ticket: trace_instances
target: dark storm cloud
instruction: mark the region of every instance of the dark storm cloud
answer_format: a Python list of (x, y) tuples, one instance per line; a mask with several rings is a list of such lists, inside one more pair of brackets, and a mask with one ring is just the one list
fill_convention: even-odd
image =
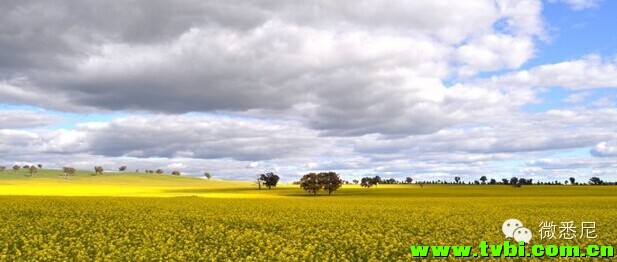
[(180, 157), (204, 159), (228, 158), (243, 161), (256, 161), (290, 157), (298, 154), (309, 156), (318, 152), (310, 152), (326, 145), (314, 144), (314, 132), (305, 129), (257, 120), (216, 118), (208, 117), (190, 117), (159, 116), (152, 118), (125, 118), (102, 124), (98, 123), (85, 124), (78, 127), (78, 132), (82, 133), (88, 146), (86, 151), (92, 154), (115, 157), (124, 156), (141, 158), (160, 157), (169, 158)]

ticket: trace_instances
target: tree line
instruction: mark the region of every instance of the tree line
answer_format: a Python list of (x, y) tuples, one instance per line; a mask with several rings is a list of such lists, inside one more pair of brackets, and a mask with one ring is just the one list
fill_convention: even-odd
[[(12, 168), (15, 174), (20, 170), (26, 170), (29, 176), (34, 176), (38, 171), (44, 167), (40, 164), (36, 165), (25, 165), (21, 166), (16, 164)], [(67, 177), (74, 176), (76, 172), (75, 168), (68, 166), (62, 167), (62, 174), (60, 175)], [(101, 166), (94, 166), (94, 173), (91, 175), (95, 176), (104, 175), (104, 168)], [(146, 168), (145, 173), (153, 173), (162, 174), (165, 172), (161, 169), (153, 170), (147, 169)], [(127, 166), (123, 165), (118, 168), (119, 172), (124, 172), (127, 170)], [(171, 174), (176, 176), (180, 176), (182, 174), (178, 171), (172, 171)], [(209, 180), (212, 176), (208, 171), (203, 174)], [(6, 166), (0, 166), (0, 172), (7, 170)], [(134, 173), (140, 173), (140, 169), (136, 169)]]

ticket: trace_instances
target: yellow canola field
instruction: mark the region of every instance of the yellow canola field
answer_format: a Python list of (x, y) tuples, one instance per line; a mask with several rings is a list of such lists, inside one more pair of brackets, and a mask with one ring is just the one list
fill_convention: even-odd
[[(252, 183), (217, 181), (165, 176), (144, 177), (112, 175), (103, 178), (83, 176), (67, 182), (51, 177), (0, 180), (0, 238), (0, 261), (296, 261), (411, 261), (409, 245), (471, 245), (476, 247), (481, 240), (496, 244), (503, 243), (502, 223), (509, 218), (518, 218), (535, 234), (531, 244), (585, 245), (589, 244), (614, 245), (617, 238), (617, 187), (612, 186), (527, 186), (519, 189), (506, 186), (473, 186), (427, 185), (422, 188), (415, 185), (379, 185), (375, 188), (366, 189), (355, 186), (344, 186), (332, 195), (310, 196), (293, 185), (284, 185), (272, 190), (256, 190)], [(597, 239), (540, 239), (537, 231), (542, 221), (573, 221), (577, 224), (584, 221), (596, 222)]]

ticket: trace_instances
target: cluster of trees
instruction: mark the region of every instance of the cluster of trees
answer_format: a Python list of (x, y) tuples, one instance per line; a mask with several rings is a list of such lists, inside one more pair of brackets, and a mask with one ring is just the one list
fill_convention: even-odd
[(157, 169), (156, 171), (154, 170), (146, 169), (145, 172), (146, 173), (154, 174), (153, 173), (159, 174), (163, 174), (165, 172), (161, 169)]
[(300, 181), (300, 187), (308, 192), (309, 194), (312, 193), (316, 195), (318, 191), (323, 190), (328, 192), (328, 195), (340, 188), (343, 183), (338, 174), (334, 172), (322, 172), (320, 173), (310, 173), (303, 176)]
[(370, 177), (365, 177), (361, 179), (360, 184), (363, 187), (369, 188), (380, 183), (381, 182), (381, 178), (378, 176), (376, 176), (372, 178)]
[[(18, 165), (14, 165), (12, 168), (12, 169), (15, 173), (21, 169), (23, 168), (23, 169), (27, 171), (30, 176), (34, 176), (38, 171), (38, 170), (42, 168), (42, 165), (40, 164), (36, 165), (24, 165), (22, 166)], [(0, 172), (6, 170), (6, 166), (0, 166)]]
[(257, 182), (259, 190), (261, 190), (262, 186), (268, 187), (269, 191), (272, 187), (276, 187), (280, 179), (280, 177), (271, 172), (261, 174), (257, 176)]
[[(410, 184), (414, 181), (412, 177), (408, 177), (404, 180), (400, 181), (393, 178), (386, 179), (382, 179), (379, 175), (374, 177), (365, 177), (360, 180), (355, 179), (351, 181), (354, 184), (359, 184), (363, 187), (369, 188), (378, 184)], [(343, 182), (346, 184), (350, 184), (349, 182), (345, 181)]]

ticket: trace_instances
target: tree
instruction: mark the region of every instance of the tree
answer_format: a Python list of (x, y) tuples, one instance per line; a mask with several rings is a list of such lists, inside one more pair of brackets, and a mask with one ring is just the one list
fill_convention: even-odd
[(375, 185), (382, 183), (382, 181), (381, 177), (377, 176), (376, 176), (372, 179), (373, 181), (372, 180), (374, 186)]
[(21, 167), (19, 165), (14, 165), (12, 168), (14, 171), (15, 174)]
[(359, 180), (355, 179), (351, 181), (356, 185), (359, 184)]
[(158, 169), (154, 172), (158, 174), (162, 174), (165, 172), (161, 169)]
[(516, 186), (518, 183), (518, 178), (516, 177), (512, 177), (510, 180), (510, 184), (514, 186)]
[(300, 187), (305, 190), (308, 191), (309, 194), (312, 193), (316, 196), (317, 191), (321, 190), (322, 186), (319, 182), (319, 175), (315, 173), (310, 173), (303, 176), (300, 181)]
[(95, 173), (95, 175), (102, 175), (104, 170), (103, 171), (103, 167), (101, 166), (96, 166), (94, 167)]
[(569, 180), (571, 185), (574, 185), (575, 183), (575, 178), (574, 177), (570, 177)]
[(413, 178), (409, 177), (406, 178), (406, 183), (411, 184), (413, 182)]
[(42, 169), (43, 165), (42, 167), (42, 164), (37, 164), (37, 167), (40, 169)]
[(179, 176), (182, 174), (178, 171), (174, 171), (173, 170), (172, 175)]
[(593, 177), (589, 179), (590, 184), (593, 185), (600, 185), (604, 184), (604, 181), (602, 180), (598, 177)]
[(383, 181), (384, 184), (396, 184), (399, 183), (395, 180), (397, 179), (392, 178), (390, 178)]
[(373, 178), (367, 177), (365, 177), (361, 179), (361, 183), (360, 184), (362, 187), (369, 188), (373, 186), (374, 185), (374, 181)]
[(207, 179), (210, 179), (211, 178), (211, 174), (207, 172), (205, 172), (204, 175)]
[(457, 184), (460, 183), (461, 178), (459, 176), (455, 176), (457, 177), (454, 177), (454, 179)]
[(509, 184), (509, 180), (505, 178), (502, 179), (502, 184), (506, 185)]
[(482, 181), (482, 184), (486, 184), (487, 179), (488, 180), (486, 176), (481, 176), (480, 181)]
[(262, 182), (261, 177), (262, 179), (261, 175), (257, 175), (256, 180), (256, 182), (258, 186), (258, 190), (261, 190)]
[(119, 167), (119, 171), (122, 172), (126, 171), (127, 170), (127, 166), (123, 165), (124, 166)]
[(340, 188), (343, 182), (340, 178), (338, 174), (334, 172), (323, 172), (318, 174), (319, 176), (318, 182), (322, 187), (322, 188), (328, 192), (328, 195), (331, 195), (332, 192), (335, 191)]
[(0, 166), (0, 172), (6, 170), (6, 167), (4, 166)]
[(269, 190), (273, 187), (277, 187), (276, 186), (280, 178), (278, 176), (271, 172), (267, 172), (269, 173), (261, 174), (260, 173), (259, 179)]
[(35, 177), (34, 176), (38, 171), (37, 167), (33, 165), (28, 169), (28, 170), (31, 177)]
[(30, 167), (30, 165), (25, 165), (21, 168), (25, 169), (29, 169)]
[(63, 167), (63, 176), (65, 176), (65, 179), (68, 180), (69, 176), (74, 176), (75, 172), (76, 172), (75, 168), (71, 167)]
[(491, 178), (489, 184), (494, 185), (498, 182), (493, 178)]

